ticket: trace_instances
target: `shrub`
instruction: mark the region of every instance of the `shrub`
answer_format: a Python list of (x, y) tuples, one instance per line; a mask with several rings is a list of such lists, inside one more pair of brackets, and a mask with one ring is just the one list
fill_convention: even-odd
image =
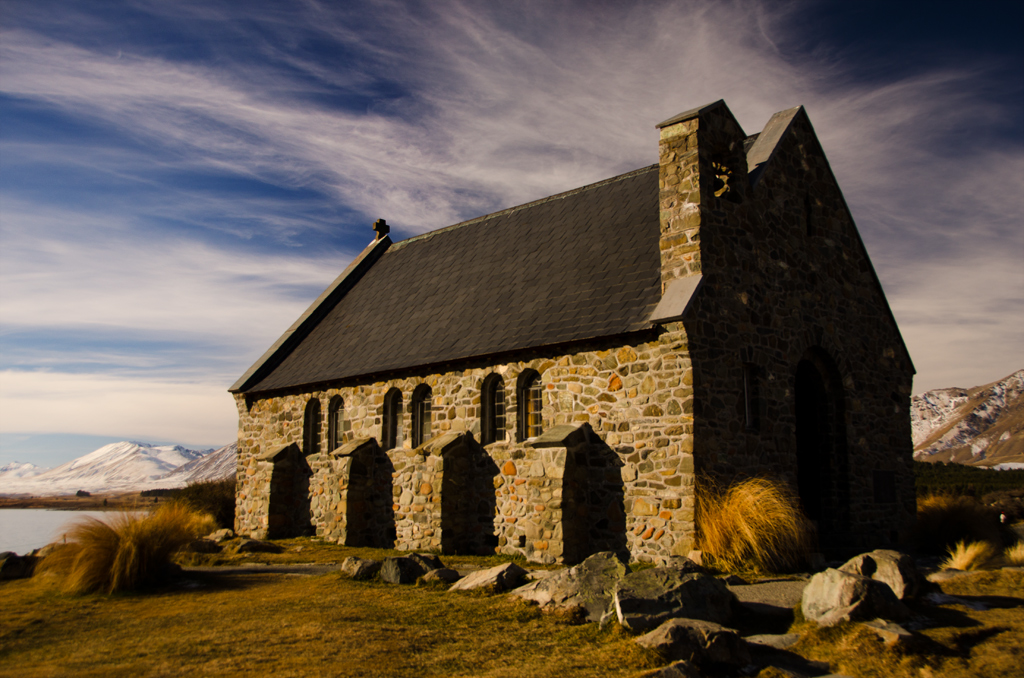
[(723, 492), (712, 486), (702, 486), (697, 496), (698, 524), (698, 544), (704, 554), (716, 567), (726, 570), (777, 572), (794, 569), (805, 563), (813, 542), (813, 527), (800, 510), (798, 499), (786, 486), (766, 479), (754, 478), (735, 483)]
[(953, 569), (969, 571), (983, 569), (994, 560), (998, 553), (997, 549), (990, 543), (985, 541), (973, 542), (969, 544), (960, 540), (953, 548), (948, 549), (949, 558), (941, 564), (941, 569)]
[(970, 542), (985, 541), (998, 548), (1002, 543), (997, 513), (993, 510), (983, 506), (971, 497), (944, 494), (931, 496), (918, 500), (917, 519), (914, 533), (915, 541), (921, 550), (928, 553), (941, 554), (954, 547), (958, 542)]
[(1024, 542), (1018, 542), (1004, 550), (1004, 557), (1008, 564), (1016, 566), (1024, 566)]
[(1002, 514), (1006, 516), (1007, 525), (1024, 520), (1024, 489), (1011, 490), (994, 492), (985, 495), (982, 499), (983, 504), (992, 508), (994, 512)]
[(218, 527), (234, 529), (236, 481), (233, 477), (224, 480), (196, 482), (174, 492), (175, 499), (185, 502), (198, 511), (210, 514), (216, 522)]
[(92, 518), (84, 518), (73, 525), (67, 534), (68, 544), (47, 556), (40, 564), (39, 571), (56, 573), (63, 577), (62, 587), (67, 593), (107, 592), (133, 590), (155, 582), (169, 569), (171, 556), (181, 547), (213, 528), (213, 519), (180, 502), (169, 502), (149, 514), (127, 511), (113, 515), (109, 523)]

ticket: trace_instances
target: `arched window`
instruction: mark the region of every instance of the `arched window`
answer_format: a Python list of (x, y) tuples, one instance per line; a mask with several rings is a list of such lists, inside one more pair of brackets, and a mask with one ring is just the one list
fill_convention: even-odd
[(481, 394), (481, 441), (484, 445), (505, 439), (505, 397), (504, 382), (499, 374), (491, 374), (484, 381)]
[(310, 399), (305, 408), (303, 423), (303, 454), (307, 456), (320, 452), (321, 416), (321, 408), (319, 398), (314, 397)]
[(517, 402), (518, 436), (520, 441), (541, 435), (542, 431), (542, 386), (540, 375), (531, 369), (520, 375), (517, 387)]
[(411, 401), (412, 429), (412, 445), (415, 449), (431, 438), (431, 410), (432, 390), (427, 384), (422, 384), (414, 390)]
[(383, 406), (382, 427), (381, 439), (383, 449), (388, 450), (401, 446), (401, 422), (403, 411), (402, 395), (399, 389), (393, 388), (386, 394)]
[(336, 395), (331, 400), (329, 405), (328, 424), (328, 447), (329, 451), (333, 451), (342, 445), (344, 441), (344, 434), (347, 429), (348, 423), (345, 419), (344, 414), (344, 401), (340, 396)]

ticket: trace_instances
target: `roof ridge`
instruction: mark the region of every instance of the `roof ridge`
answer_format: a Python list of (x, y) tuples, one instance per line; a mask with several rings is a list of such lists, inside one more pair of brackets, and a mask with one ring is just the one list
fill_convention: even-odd
[(656, 163), (632, 171), (567, 191), (526, 203), (501, 210), (411, 237), (393, 244), (390, 249), (395, 250), (403, 248), (407, 244), (422, 240), (426, 240), (435, 235), (478, 223), (495, 217), (513, 213), (519, 210), (528, 208), (556, 200), (567, 198), (592, 189), (598, 188), (642, 174), (658, 168), (660, 164)]

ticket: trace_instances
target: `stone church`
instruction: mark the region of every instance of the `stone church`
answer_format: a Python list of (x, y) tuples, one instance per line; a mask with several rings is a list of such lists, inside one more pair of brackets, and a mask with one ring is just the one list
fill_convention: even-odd
[(909, 407), (914, 369), (871, 262), (807, 115), (801, 106), (775, 114), (760, 133), (748, 136), (720, 100), (661, 122), (658, 163), (583, 187), (394, 243), (383, 219), (374, 226), (376, 237), (271, 348), (232, 387), (239, 414), (236, 532), (262, 538), (312, 534), (340, 544), (455, 553), (507, 553), (542, 562), (576, 562), (597, 551), (613, 550), (640, 561), (660, 562), (691, 550), (701, 522), (694, 503), (694, 485), (758, 476), (780, 479), (796, 491), (825, 552), (892, 544), (904, 538), (916, 512)]

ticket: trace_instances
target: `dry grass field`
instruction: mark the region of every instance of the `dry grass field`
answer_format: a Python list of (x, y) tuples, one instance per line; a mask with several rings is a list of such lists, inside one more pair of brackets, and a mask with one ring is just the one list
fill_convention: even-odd
[[(195, 571), (161, 587), (136, 593), (72, 596), (61, 593), (55, 580), (44, 577), (0, 583), (4, 614), (0, 620), (0, 676), (48, 676), (271, 675), (280, 676), (633, 676), (661, 663), (656, 657), (638, 648), (616, 624), (602, 631), (593, 624), (579, 624), (501, 595), (449, 593), (443, 588), (350, 581), (337, 574), (221, 574)], [(942, 593), (957, 597), (938, 604), (915, 603), (913, 624), (920, 626), (913, 641), (892, 647), (856, 624), (821, 629), (798, 618), (793, 629), (805, 634), (794, 650), (805, 657), (829, 662), (833, 672), (854, 676), (909, 678), (1019, 676), (1024, 665), (1024, 572), (1005, 570), (974, 573), (941, 584)], [(339, 562), (349, 555), (381, 558), (391, 552), (344, 548), (307, 539), (278, 541), (285, 550), (280, 554), (233, 554), (190, 557), (195, 564), (271, 564)], [(489, 566), (501, 558), (444, 558), (447, 564)], [(768, 668), (759, 678), (779, 675)]]

